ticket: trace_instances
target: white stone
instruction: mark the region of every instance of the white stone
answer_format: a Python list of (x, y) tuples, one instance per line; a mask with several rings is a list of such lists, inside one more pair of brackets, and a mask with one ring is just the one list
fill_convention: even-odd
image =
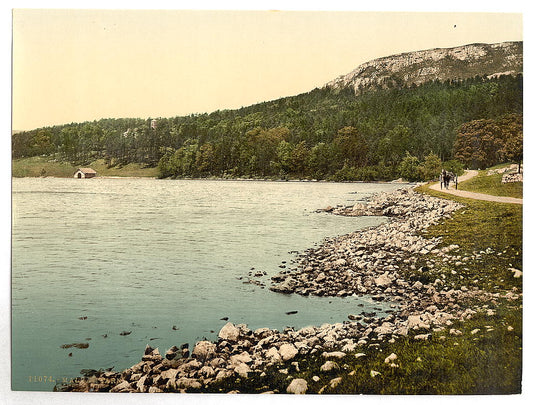
[(110, 389), (110, 392), (120, 392), (125, 391), (131, 389), (131, 386), (129, 382), (127, 381), (122, 381), (122, 382)]
[(251, 370), (249, 366), (247, 364), (243, 363), (239, 363), (234, 369), (235, 372), (240, 376), (244, 378), (246, 378)]
[(394, 331), (394, 326), (392, 323), (388, 322), (383, 322), (382, 324), (374, 329), (374, 332), (378, 334), (378, 335), (383, 334), (392, 334)]
[(333, 361), (327, 361), (320, 367), (320, 371), (324, 372), (328, 372), (339, 369), (339, 367), (337, 363)]
[(240, 332), (238, 328), (236, 328), (234, 324), (230, 322), (228, 322), (219, 332), (218, 337), (221, 339), (231, 341), (238, 341), (240, 334)]
[(377, 287), (386, 287), (392, 284), (392, 280), (386, 272), (375, 279), (374, 281)]
[(398, 357), (395, 353), (391, 353), (387, 358), (386, 357), (384, 361), (386, 364), (396, 361)]
[(331, 388), (334, 388), (338, 386), (342, 381), (342, 377), (339, 377), (332, 379), (329, 384)]
[(272, 347), (266, 351), (265, 356), (268, 360), (274, 363), (277, 363), (282, 361), (281, 355), (276, 347)]
[(231, 356), (230, 358), (230, 362), (235, 365), (242, 363), (249, 363), (253, 360), (248, 352), (243, 352), (236, 355)]
[(287, 393), (290, 394), (305, 394), (308, 388), (307, 380), (298, 378), (291, 381), (291, 382), (287, 388)]
[(420, 335), (415, 335), (414, 338), (416, 340), (428, 340), (430, 338), (431, 334), (418, 334)]
[(203, 361), (210, 359), (214, 357), (216, 353), (216, 346), (214, 343), (207, 341), (200, 341), (196, 343), (194, 348), (192, 352), (192, 356), (199, 359)]
[(294, 345), (290, 343), (286, 343), (286, 344), (281, 345), (279, 349), (279, 353), (284, 362), (292, 359), (298, 354), (298, 350)]
[(340, 359), (346, 356), (346, 353), (345, 353), (341, 351), (337, 351), (335, 352), (325, 352), (321, 355), (327, 359), (331, 358), (335, 358)]
[(175, 379), (178, 373), (178, 369), (169, 369), (161, 372), (161, 377), (164, 379)]

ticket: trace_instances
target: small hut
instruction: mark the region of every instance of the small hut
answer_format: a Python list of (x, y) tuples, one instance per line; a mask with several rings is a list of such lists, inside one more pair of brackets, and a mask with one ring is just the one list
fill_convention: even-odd
[(75, 172), (74, 177), (75, 178), (81, 179), (84, 178), (91, 178), (96, 177), (97, 173), (96, 171), (90, 168), (80, 168)]

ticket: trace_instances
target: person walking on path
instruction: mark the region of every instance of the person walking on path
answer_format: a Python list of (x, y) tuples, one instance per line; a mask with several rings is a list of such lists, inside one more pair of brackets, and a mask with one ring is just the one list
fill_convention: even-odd
[[(443, 192), (461, 197), (487, 201), (518, 204), (523, 204), (523, 199), (511, 197), (495, 196), (487, 194), (478, 193), (462, 190), (454, 189), (439, 189), (439, 185), (440, 184), (436, 183), (432, 185), (431, 184), (430, 189)], [(456, 181), (456, 186), (457, 188), (457, 183), (465, 181), (474, 177), (479, 174), (477, 170), (466, 170), (464, 174), (458, 177)]]

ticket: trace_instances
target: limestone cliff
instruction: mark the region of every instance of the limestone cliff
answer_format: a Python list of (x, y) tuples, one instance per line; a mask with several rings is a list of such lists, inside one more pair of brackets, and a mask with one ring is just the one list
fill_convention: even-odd
[(443, 81), (447, 80), (464, 79), (477, 76), (495, 77), (501, 75), (514, 75), (521, 74), (523, 70), (523, 42), (505, 42), (494, 44), (473, 44), (450, 48), (440, 48), (404, 53), (376, 59), (362, 64), (350, 73), (339, 77), (324, 86), (329, 88), (338, 89), (349, 87), (353, 88), (356, 94), (366, 89), (389, 88), (404, 86), (417, 85), (437, 79)]

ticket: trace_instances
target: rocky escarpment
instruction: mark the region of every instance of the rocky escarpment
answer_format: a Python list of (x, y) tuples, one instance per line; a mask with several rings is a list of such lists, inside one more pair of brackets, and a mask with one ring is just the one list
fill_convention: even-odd
[[(121, 372), (86, 370), (85, 376), (68, 385), (56, 388), (63, 391), (140, 392), (190, 392), (209, 391), (210, 387), (230, 377), (264, 376), (273, 371), (282, 375), (288, 385), (286, 389), (287, 393), (305, 393), (308, 386), (307, 380), (290, 375), (299, 371), (299, 356), (315, 355), (324, 360), (319, 370), (325, 376), (337, 367), (336, 360), (351, 352), (364, 356), (366, 352), (379, 348), (382, 342), (392, 342), (405, 335), (417, 340), (430, 340), (433, 333), (447, 330), (451, 336), (463, 333), (453, 327), (455, 320), (466, 320), (478, 312), (490, 317), (494, 312), (484, 303), (499, 299), (518, 300), (520, 295), (512, 291), (505, 294), (485, 292), (477, 287), (467, 288), (463, 286), (459, 288), (440, 274), (435, 261), (440, 260), (458, 268), (484, 254), (488, 255), (497, 253), (490, 249), (470, 255), (461, 256), (456, 245), (440, 246), (437, 238), (428, 239), (420, 236), (427, 227), (448, 216), (461, 207), (458, 203), (416, 193), (410, 188), (374, 196), (370, 202), (328, 210), (343, 215), (389, 215), (390, 220), (375, 228), (369, 228), (340, 237), (328, 239), (320, 246), (301, 255), (295, 268), (283, 271), (273, 278), (272, 290), (280, 292), (334, 296), (357, 295), (371, 296), (375, 301), (388, 300), (392, 308), (386, 317), (378, 317), (370, 313), (353, 314), (357, 309), (347, 307), (347, 319), (342, 322), (280, 331), (266, 328), (251, 330), (245, 324), (238, 325), (228, 322), (219, 332), (217, 341), (198, 341), (190, 353), (188, 346), (172, 347), (163, 354), (157, 349), (147, 346), (140, 362)], [(460, 304), (476, 298), (477, 305), (466, 308)], [(266, 385), (263, 392), (273, 392)], [(313, 376), (313, 381), (321, 380), (319, 376)], [(339, 382), (331, 380), (330, 385)]]
[(399, 54), (377, 59), (364, 63), (348, 74), (341, 76), (326, 84), (325, 87), (335, 89), (352, 88), (357, 94), (366, 89), (391, 88), (402, 86), (418, 85), (434, 80), (444, 81), (470, 78), (477, 76), (497, 77), (503, 75), (516, 75), (523, 72), (523, 57), (522, 42), (506, 42), (494, 44), (473, 44), (451, 48), (440, 48)]

